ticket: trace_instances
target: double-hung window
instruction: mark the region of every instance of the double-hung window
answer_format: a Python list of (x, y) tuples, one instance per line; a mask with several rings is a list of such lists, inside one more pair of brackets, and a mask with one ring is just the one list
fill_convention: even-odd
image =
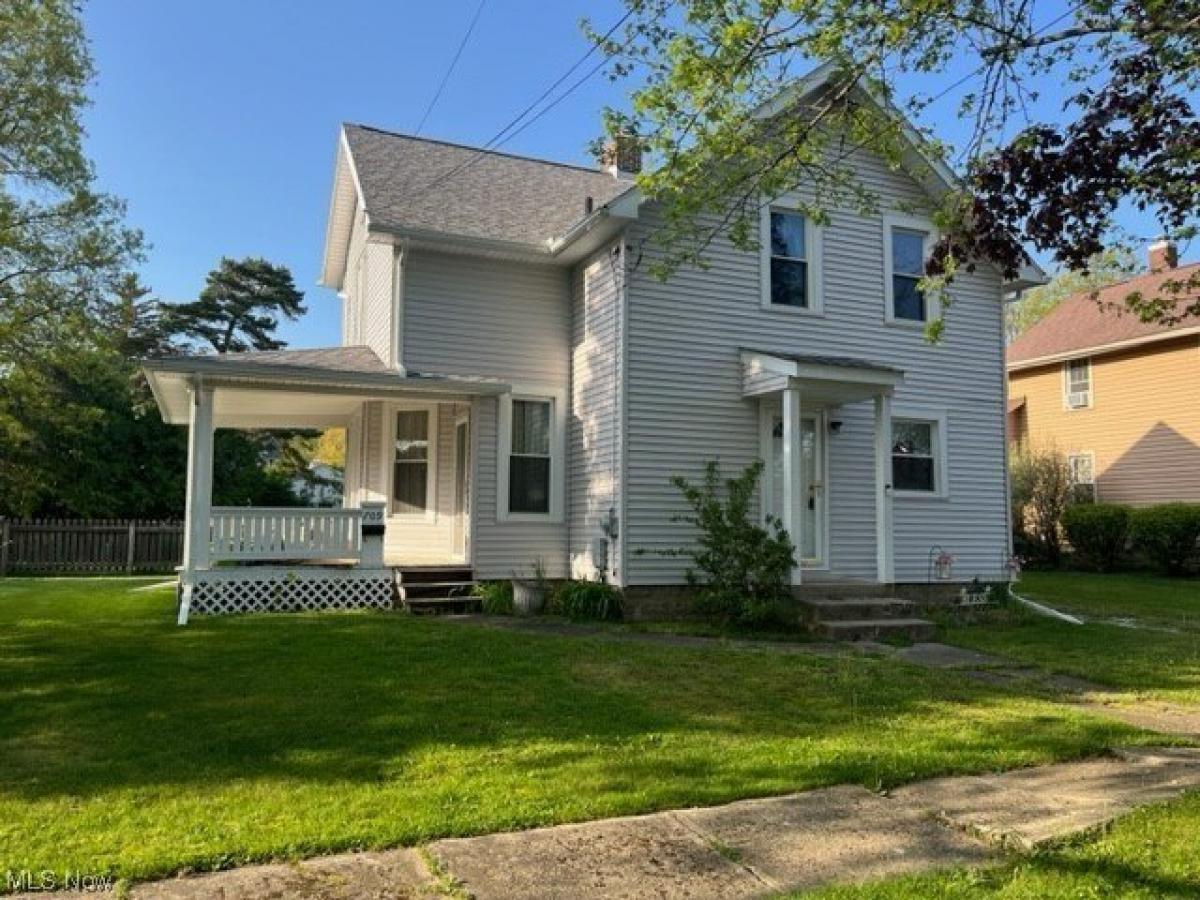
[(925, 264), (931, 232), (917, 221), (900, 218), (885, 218), (885, 270), (886, 320), (895, 322), (923, 324), (937, 317), (937, 311), (919, 286), (924, 275)]
[(942, 497), (947, 493), (945, 439), (945, 419), (940, 414), (937, 418), (897, 417), (892, 420), (892, 445), (891, 449), (892, 485), (895, 491), (915, 495)]
[(1064, 365), (1064, 401), (1067, 409), (1090, 408), (1092, 401), (1091, 374), (1090, 359), (1085, 358), (1067, 361)]
[(429, 410), (401, 410), (396, 412), (394, 448), (392, 464), (392, 514), (397, 515), (415, 515), (427, 513), (430, 509), (430, 491), (432, 484), (430, 473), (430, 451), (431, 415)]
[(763, 213), (762, 255), (763, 307), (771, 309), (785, 309), (819, 312), (821, 305), (819, 293), (820, 253), (819, 230), (800, 212), (792, 209), (770, 208)]
[(515, 514), (549, 514), (551, 509), (552, 461), (552, 438), (551, 434), (553, 407), (550, 400), (514, 399), (512, 403), (511, 445), (509, 459), (509, 486), (508, 511)]
[(1096, 499), (1095, 491), (1094, 456), (1091, 452), (1081, 452), (1068, 455), (1068, 472), (1073, 496), (1076, 501), (1088, 502)]

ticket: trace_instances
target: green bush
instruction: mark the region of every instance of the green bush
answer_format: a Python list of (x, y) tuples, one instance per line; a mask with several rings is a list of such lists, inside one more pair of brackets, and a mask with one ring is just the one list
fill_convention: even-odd
[(622, 596), (619, 590), (607, 583), (596, 581), (579, 580), (565, 582), (558, 588), (553, 599), (553, 610), (574, 621), (616, 621), (621, 619), (623, 614)]
[(1032, 561), (1057, 566), (1061, 557), (1061, 541), (1060, 526), (1065, 511), (1071, 503), (1073, 495), (1068, 461), (1064, 454), (1053, 448), (1032, 448), (1019, 451), (1009, 460), (1014, 546), (1029, 556)]
[(1200, 504), (1170, 503), (1133, 510), (1131, 517), (1130, 534), (1133, 545), (1170, 574), (1176, 575), (1185, 573), (1189, 564), (1197, 555), (1197, 544), (1200, 539)]
[(472, 595), (480, 599), (481, 608), (485, 613), (493, 615), (511, 615), (513, 611), (513, 589), (511, 581), (486, 581), (475, 584), (472, 589)]
[(753, 626), (782, 621), (783, 606), (790, 597), (790, 579), (794, 561), (794, 545), (778, 519), (769, 515), (764, 528), (751, 513), (763, 467), (761, 460), (751, 464), (738, 477), (722, 482), (717, 460), (707, 462), (703, 483), (694, 485), (678, 475), (670, 480), (682, 492), (692, 512), (671, 519), (692, 524), (697, 530), (696, 542), (690, 547), (657, 552), (663, 555), (689, 557), (692, 563), (687, 574), (689, 584), (697, 589), (697, 611), (720, 623)]
[(1131, 511), (1128, 507), (1117, 504), (1094, 503), (1090, 504), (1078, 504), (1067, 508), (1063, 516), (1063, 526), (1069, 541), (1081, 560), (1088, 566), (1102, 572), (1111, 571), (1125, 547), (1128, 535)]

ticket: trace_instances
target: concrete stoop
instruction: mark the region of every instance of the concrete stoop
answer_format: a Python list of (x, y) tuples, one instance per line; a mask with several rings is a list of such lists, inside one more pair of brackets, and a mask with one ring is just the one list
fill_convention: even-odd
[(872, 641), (891, 638), (900, 638), (910, 641), (929, 641), (936, 635), (936, 625), (918, 616), (916, 606), (913, 601), (896, 597), (872, 596), (835, 595), (831, 596), (808, 596), (800, 599), (810, 630), (827, 638), (844, 641)]

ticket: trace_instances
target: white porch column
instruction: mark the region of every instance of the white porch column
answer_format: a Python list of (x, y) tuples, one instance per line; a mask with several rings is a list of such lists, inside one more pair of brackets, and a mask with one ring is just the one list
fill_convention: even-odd
[(878, 583), (894, 583), (892, 493), (891, 456), (891, 396), (882, 392), (875, 396), (874, 413), (875, 458), (877, 575)]
[(783, 499), (782, 522), (794, 545), (797, 559), (792, 571), (792, 584), (801, 584), (800, 549), (802, 545), (801, 487), (800, 406), (800, 391), (798, 387), (790, 385), (782, 391), (782, 446), (783, 450), (782, 471), (782, 489)]
[(179, 611), (179, 624), (186, 624), (190, 607), (192, 588), (190, 575), (193, 571), (208, 569), (210, 564), (209, 534), (211, 509), (213, 452), (213, 420), (214, 390), (199, 383), (191, 389), (185, 523), (181, 603)]

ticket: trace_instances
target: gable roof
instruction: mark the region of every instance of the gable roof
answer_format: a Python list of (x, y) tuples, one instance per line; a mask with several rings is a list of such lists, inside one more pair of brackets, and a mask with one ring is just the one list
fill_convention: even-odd
[(364, 205), (373, 228), (390, 232), (425, 231), (521, 244), (543, 245), (585, 217), (585, 198), (592, 197), (596, 208), (628, 190), (632, 185), (604, 171), (403, 135), (361, 125), (345, 125), (345, 133), (362, 188)]
[[(1009, 370), (1026, 368), (1155, 340), (1165, 339), (1200, 331), (1200, 317), (1190, 317), (1174, 325), (1142, 322), (1137, 315), (1125, 309), (1125, 297), (1134, 292), (1147, 296), (1157, 296), (1164, 282), (1185, 280), (1200, 271), (1200, 263), (1194, 263), (1159, 272), (1147, 273), (1102, 289), (1093, 297), (1092, 292), (1085, 291), (1066, 298), (1052, 312), (1010, 344), (1005, 352)], [(1195, 292), (1179, 298), (1177, 308), (1180, 312), (1200, 294)]]

